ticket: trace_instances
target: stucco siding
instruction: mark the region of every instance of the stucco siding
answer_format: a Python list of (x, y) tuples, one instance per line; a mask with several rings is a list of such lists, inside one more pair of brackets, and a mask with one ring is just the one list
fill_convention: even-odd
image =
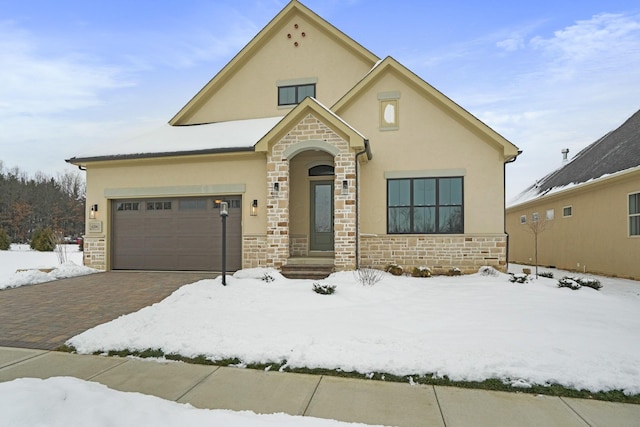
[[(290, 79), (317, 78), (316, 98), (326, 105), (332, 105), (371, 69), (372, 64), (356, 56), (310, 21), (301, 16), (294, 16), (286, 21), (275, 33), (273, 38), (246, 60), (242, 67), (238, 68), (235, 74), (219, 88), (214, 97), (203, 103), (202, 107), (184, 122), (184, 124), (204, 123), (251, 118), (279, 116), (285, 115), (292, 107), (279, 108), (277, 101), (277, 82)], [(286, 63), (281, 59), (286, 55)]]
[[(385, 172), (398, 171), (431, 171), (436, 174), (448, 171), (464, 171), (464, 211), (465, 233), (504, 233), (504, 192), (503, 159), (500, 150), (481, 138), (440, 106), (416, 92), (414, 88), (395, 75), (391, 73), (381, 78), (359, 98), (345, 109), (340, 115), (369, 137), (374, 159), (360, 167), (361, 190), (361, 233), (386, 234), (386, 187)], [(378, 93), (399, 91), (399, 126), (397, 130), (380, 130), (378, 118), (379, 110)]]

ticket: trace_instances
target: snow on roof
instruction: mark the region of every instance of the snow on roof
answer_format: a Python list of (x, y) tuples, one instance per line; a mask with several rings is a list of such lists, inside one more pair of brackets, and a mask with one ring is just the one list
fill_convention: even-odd
[(266, 118), (230, 121), (196, 125), (180, 126), (174, 126), (166, 124), (159, 128), (128, 140), (111, 144), (105, 144), (70, 160), (138, 156), (160, 154), (194, 152), (222, 150), (245, 149), (253, 147), (259, 139), (284, 118), (279, 116)]
[(579, 183), (571, 183), (550, 188), (549, 188), (540, 193), (539, 185), (535, 184), (508, 201), (506, 207), (509, 208), (527, 203), (532, 200), (559, 193), (574, 188), (581, 188), (585, 186), (600, 182), (606, 179), (616, 178), (623, 175), (640, 171), (640, 166), (628, 168), (611, 174), (605, 174), (599, 177), (587, 180), (587, 181)]

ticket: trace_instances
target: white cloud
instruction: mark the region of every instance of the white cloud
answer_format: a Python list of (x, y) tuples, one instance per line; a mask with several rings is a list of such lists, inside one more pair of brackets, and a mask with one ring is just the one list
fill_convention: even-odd
[(83, 108), (100, 104), (101, 100), (100, 95), (102, 91), (131, 85), (132, 84), (121, 76), (121, 71), (115, 67), (92, 62), (81, 55), (72, 53), (62, 56), (48, 55), (41, 50), (37, 40), (27, 32), (7, 23), (0, 23), (0, 79), (3, 83), (0, 87), (0, 117), (6, 119), (18, 115), (34, 115), (54, 113)]
[(640, 34), (640, 16), (626, 16), (622, 14), (615, 14), (603, 13), (594, 16), (588, 20), (577, 21), (575, 24), (555, 32), (552, 38), (535, 37), (530, 41), (533, 47), (545, 50), (549, 53), (557, 55), (559, 60), (574, 62), (580, 62), (604, 55), (611, 56), (611, 54), (631, 51), (636, 53), (640, 52), (638, 41)]

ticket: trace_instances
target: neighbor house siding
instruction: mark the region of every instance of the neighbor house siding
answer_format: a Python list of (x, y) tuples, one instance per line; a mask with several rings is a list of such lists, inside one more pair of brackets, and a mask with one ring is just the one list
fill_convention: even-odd
[[(629, 237), (628, 226), (628, 194), (640, 191), (640, 172), (626, 176), (590, 183), (512, 207), (507, 210), (507, 230), (510, 236), (509, 262), (531, 264), (535, 263), (534, 246), (534, 238), (527, 224), (520, 224), (520, 216), (527, 215), (528, 224), (534, 212), (538, 212), (540, 219), (544, 220), (546, 210), (555, 209), (555, 218), (547, 222), (545, 230), (538, 235), (538, 264), (544, 266), (554, 266), (558, 268), (573, 271), (640, 279), (640, 264), (638, 260), (640, 252), (640, 237)], [(572, 215), (566, 218), (561, 215), (562, 209), (567, 206), (572, 206)]]

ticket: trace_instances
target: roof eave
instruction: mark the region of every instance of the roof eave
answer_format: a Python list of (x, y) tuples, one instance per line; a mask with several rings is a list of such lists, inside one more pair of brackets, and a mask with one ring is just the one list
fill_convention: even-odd
[(112, 161), (129, 160), (150, 159), (157, 158), (178, 157), (203, 155), (222, 154), (237, 153), (250, 152), (254, 151), (254, 146), (249, 147), (230, 147), (199, 150), (194, 150), (175, 152), (145, 153), (114, 155), (83, 157), (73, 157), (64, 161), (75, 166), (82, 166), (89, 163)]

